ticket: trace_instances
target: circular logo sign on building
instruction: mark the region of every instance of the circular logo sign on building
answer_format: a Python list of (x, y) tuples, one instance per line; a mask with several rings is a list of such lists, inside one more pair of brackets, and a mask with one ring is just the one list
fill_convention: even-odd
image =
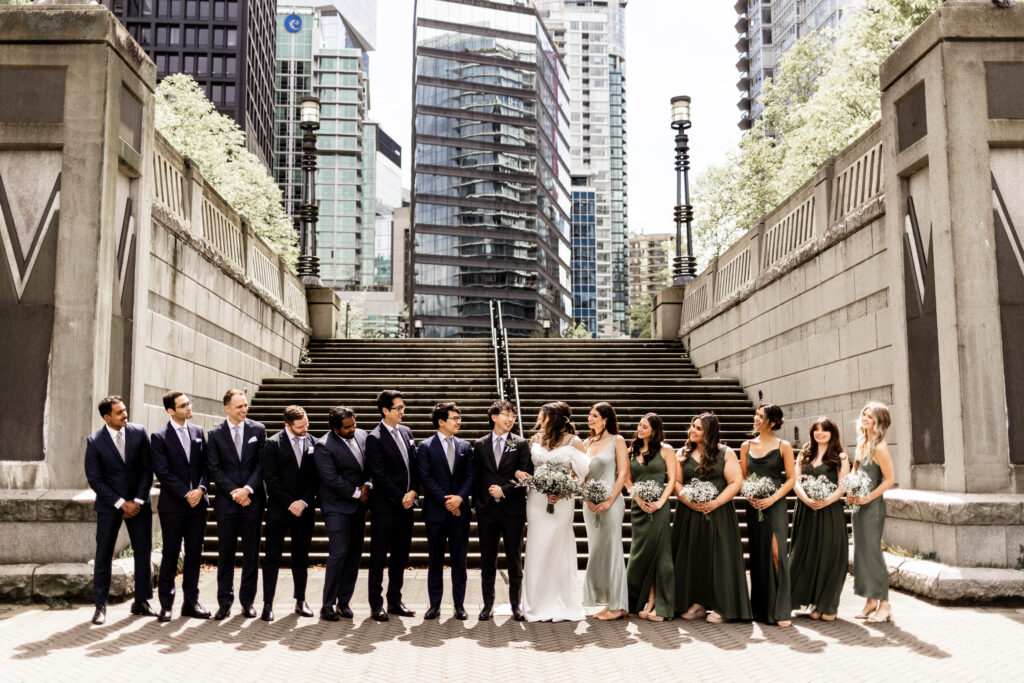
[(291, 14), (286, 17), (284, 21), (284, 26), (287, 31), (293, 33), (301, 32), (302, 26), (302, 18), (296, 14)]

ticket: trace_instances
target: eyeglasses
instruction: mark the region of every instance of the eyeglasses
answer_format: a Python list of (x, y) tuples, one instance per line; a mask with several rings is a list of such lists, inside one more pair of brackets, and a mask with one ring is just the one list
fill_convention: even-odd
[(391, 407), (390, 410), (395, 411), (404, 411), (406, 410), (406, 406), (404, 404), (402, 405)]

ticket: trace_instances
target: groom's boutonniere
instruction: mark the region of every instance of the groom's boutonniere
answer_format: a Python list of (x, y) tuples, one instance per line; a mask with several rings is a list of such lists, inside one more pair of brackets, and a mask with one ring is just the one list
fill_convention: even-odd
[(514, 453), (516, 450), (516, 444), (512, 443), (511, 439), (506, 439), (504, 442), (502, 456), (508, 455)]

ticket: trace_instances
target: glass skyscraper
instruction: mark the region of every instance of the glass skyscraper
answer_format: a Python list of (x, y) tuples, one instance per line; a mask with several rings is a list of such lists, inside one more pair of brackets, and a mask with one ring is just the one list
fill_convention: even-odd
[(576, 323), (582, 323), (592, 335), (596, 335), (598, 315), (596, 275), (597, 270), (596, 253), (596, 194), (593, 188), (583, 186), (585, 179), (573, 177), (572, 198), (572, 228), (573, 318)]
[(569, 149), (569, 81), (565, 67), (534, 9), (521, 0), (418, 0), (416, 10), (413, 156), (411, 313), (423, 322), (425, 336), (446, 337), (488, 335), (488, 299), (501, 299), (509, 334), (523, 336), (541, 328), (541, 320), (551, 320), (555, 330), (569, 324), (572, 314)]
[[(573, 263), (574, 278), (587, 274), (588, 288), (596, 286), (596, 293), (586, 299), (589, 309), (574, 309), (573, 317), (601, 337), (628, 335), (628, 235), (625, 85), (625, 0), (535, 0), (538, 11), (565, 60), (571, 84), (571, 174), (582, 178), (593, 190), (596, 215), (592, 248), (597, 256), (590, 260), (590, 272)], [(596, 314), (596, 327), (590, 327), (590, 321)], [(573, 216), (574, 227), (583, 222)]]

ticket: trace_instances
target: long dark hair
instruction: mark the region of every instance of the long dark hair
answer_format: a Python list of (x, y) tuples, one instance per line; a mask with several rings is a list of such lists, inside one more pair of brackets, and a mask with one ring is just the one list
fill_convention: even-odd
[(661, 445), (665, 439), (663, 420), (657, 413), (652, 412), (648, 412), (640, 419), (647, 420), (651, 428), (652, 432), (651, 436), (647, 443), (647, 454), (646, 459), (642, 454), (644, 443), (638, 436), (634, 437), (629, 447), (630, 458), (635, 457), (641, 465), (645, 465), (648, 458), (655, 454), (656, 450), (660, 451)]
[[(567, 434), (576, 434), (575, 428), (571, 422), (571, 408), (567, 403), (559, 401), (545, 404), (540, 408), (539, 415), (546, 415), (548, 419), (547, 424), (542, 433), (538, 433), (540, 445), (549, 450), (557, 447)], [(540, 417), (534, 426), (534, 430), (539, 432), (541, 428), (541, 422)]]
[(838, 426), (832, 419), (826, 416), (821, 416), (810, 426), (809, 433), (811, 438), (803, 447), (800, 453), (802, 474), (808, 472), (817, 456), (817, 443), (814, 439), (814, 432), (820, 429), (831, 433), (822, 462), (836, 471), (840, 471), (842, 466), (841, 455), (844, 451), (841, 440)]
[[(701, 479), (707, 479), (715, 473), (717, 454), (720, 448), (720, 427), (718, 417), (713, 412), (704, 412), (691, 420), (691, 426), (694, 421), (699, 421), (704, 431), (703, 446), (703, 455), (698, 467), (697, 476)], [(683, 458), (691, 457), (698, 445), (687, 438), (684, 448)]]
[[(769, 403), (761, 403), (758, 409), (763, 411), (765, 419), (768, 421), (771, 431), (775, 431), (781, 428), (784, 424), (783, 413), (782, 409), (775, 404)], [(758, 436), (755, 430), (751, 435)]]
[[(604, 433), (615, 435), (619, 434), (619, 430), (615, 411), (611, 404), (604, 402), (598, 402), (591, 406), (591, 410), (598, 412), (601, 417), (606, 420)], [(588, 437), (593, 438), (597, 436), (591, 428)]]

